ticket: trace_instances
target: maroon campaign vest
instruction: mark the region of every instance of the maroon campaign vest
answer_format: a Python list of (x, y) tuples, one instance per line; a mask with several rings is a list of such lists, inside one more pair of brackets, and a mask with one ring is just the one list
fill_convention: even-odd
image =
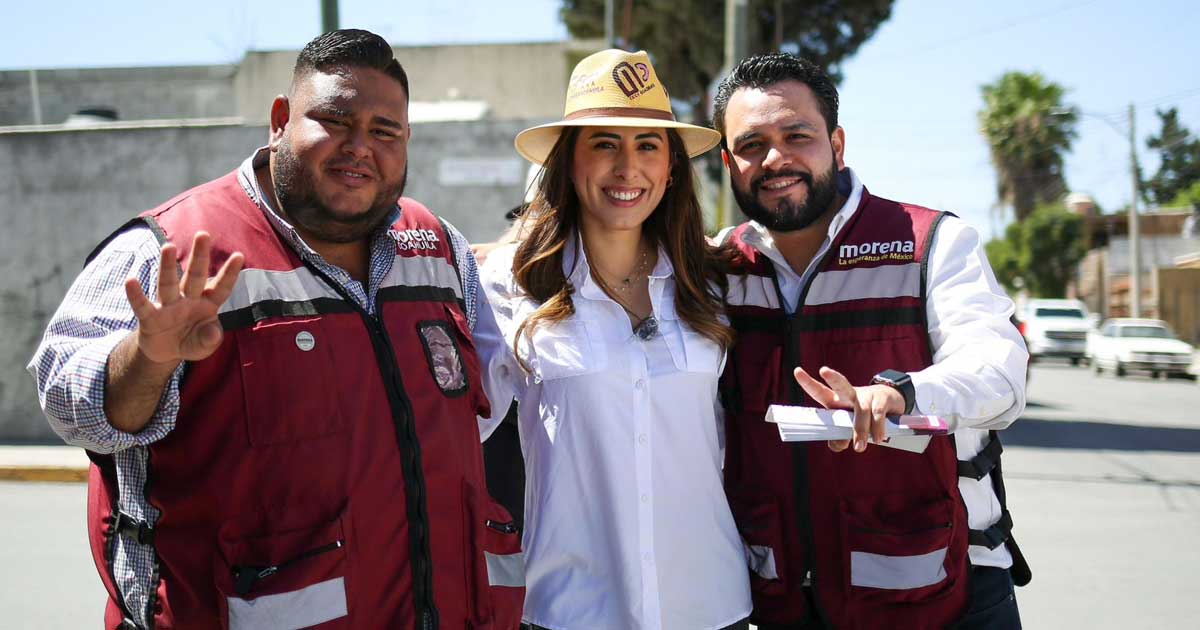
[(401, 199), (402, 217), (388, 232), (397, 243), (393, 267), (378, 293), (375, 316), (368, 315), (320, 270), (302, 261), (281, 239), (231, 174), (185, 193), (140, 217), (163, 239), (175, 243), (185, 261), (195, 232), (203, 228), (213, 234), (212, 274), (235, 250), (245, 254), (245, 267), (220, 315), (225, 339), (211, 358), (185, 365), (177, 426), (150, 448), (146, 488), (121, 487), (122, 492), (142, 492), (161, 515), (155, 523), (126, 524), (115, 518), (117, 490), (110, 460), (96, 456), (90, 483), (89, 516), (93, 552), (110, 595), (107, 625), (113, 627), (132, 611), (122, 610), (110, 570), (114, 536), (137, 536), (139, 526), (155, 550), (157, 587), (144, 612), (157, 628), (255, 627), (283, 610), (294, 623), (329, 628), (517, 628), (523, 594), (513, 569), (520, 565), (519, 540), (510, 516), (486, 494), (476, 415), (489, 415), (478, 362), (462, 301), (462, 287), (446, 228), (428, 210), (413, 200)]
[[(844, 374), (854, 386), (866, 385), (884, 368), (915, 372), (932, 364), (925, 314), (925, 260), (941, 213), (874, 197), (863, 191), (863, 200), (802, 291), (796, 314), (786, 316), (771, 261), (743, 241), (748, 224), (734, 229), (729, 242), (740, 252), (742, 277), (731, 277), (728, 312), (738, 338), (720, 384), (727, 417), (726, 489), (736, 521), (752, 552), (753, 621), (762, 624), (788, 624), (814, 615), (835, 628), (945, 628), (963, 615), (968, 599), (968, 529), (965, 507), (958, 490), (958, 464), (952, 437), (934, 437), (922, 454), (871, 445), (864, 453), (834, 453), (823, 443), (782, 443), (776, 426), (763, 420), (770, 403), (814, 405), (790, 374), (797, 364), (813, 375), (826, 365)], [(802, 588), (807, 576), (816, 595), (817, 610), (810, 610)]]

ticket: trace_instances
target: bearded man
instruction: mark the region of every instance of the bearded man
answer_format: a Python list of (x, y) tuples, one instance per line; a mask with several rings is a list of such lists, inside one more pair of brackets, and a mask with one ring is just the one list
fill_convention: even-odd
[(477, 418), (490, 416), (481, 366), (505, 348), (479, 288), (474, 258), (462, 236), (415, 201), (403, 198), (410, 138), (408, 77), (385, 40), (364, 30), (340, 30), (319, 36), (298, 56), (289, 93), (272, 101), (269, 140), (230, 174), (185, 192), (128, 223), (99, 246), (69, 291), (30, 365), (49, 424), (69, 443), (86, 448), (93, 462), (89, 491), (89, 532), (95, 562), (109, 595), (106, 628), (386, 627), (419, 628), (518, 627), (521, 601), (520, 544), (512, 518), (486, 495)]
[[(762, 630), (836, 628), (1020, 628), (1012, 585), (1028, 582), (1029, 570), (1014, 542), (1000, 472), (998, 431), (1012, 423), (1023, 410), (1027, 351), (1010, 319), (1014, 306), (997, 284), (974, 229), (952, 215), (871, 195), (844, 161), (847, 135), (837, 122), (838, 90), (817, 65), (785, 54), (767, 54), (743, 60), (720, 85), (714, 102), (716, 128), (724, 134), (723, 154), (737, 202), (751, 220), (723, 235), (744, 275), (731, 276), (727, 310), (737, 337), (720, 385), (726, 420), (726, 493), (750, 552), (754, 623)], [(763, 420), (771, 403), (851, 409), (856, 420), (852, 442), (782, 443), (777, 428)], [(907, 413), (938, 415), (949, 421), (951, 436), (885, 439), (886, 416)]]

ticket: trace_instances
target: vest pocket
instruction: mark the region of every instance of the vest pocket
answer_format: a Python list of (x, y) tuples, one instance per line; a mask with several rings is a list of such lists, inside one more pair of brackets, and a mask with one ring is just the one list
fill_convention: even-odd
[(769, 491), (741, 486), (725, 488), (736, 524), (744, 542), (751, 579), (752, 589), (756, 604), (761, 595), (768, 597), (785, 595), (787, 591), (787, 577), (781, 508), (778, 499)]
[(852, 599), (880, 604), (919, 603), (934, 599), (950, 591), (959, 579), (962, 568), (949, 560), (955, 530), (950, 499), (940, 498), (896, 512), (881, 513), (878, 498), (843, 499), (842, 512), (843, 566), (848, 567), (845, 586)]
[(244, 396), (248, 440), (251, 445), (260, 446), (308, 440), (343, 432), (343, 421), (339, 410), (333, 356), (333, 339), (322, 326), (319, 319), (260, 322), (252, 328), (235, 331)]
[(348, 613), (346, 587), (347, 560), (345, 532), (341, 519), (323, 525), (239, 538), (219, 536), (220, 553), (214, 560), (214, 572), (223, 627), (232, 630), (269, 627), (306, 627), (345, 617)]
[(524, 568), (520, 533), (508, 511), (468, 481), (463, 480), (464, 515), (464, 551), (469, 623), (471, 629), (482, 630), (515, 628), (520, 624), (525, 591)]

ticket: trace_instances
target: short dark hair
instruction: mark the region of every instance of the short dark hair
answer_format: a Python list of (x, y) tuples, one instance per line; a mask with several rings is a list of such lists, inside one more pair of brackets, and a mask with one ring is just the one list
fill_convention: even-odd
[[(839, 98), (837, 89), (827, 73), (815, 63), (786, 53), (767, 53), (746, 58), (739, 62), (728, 76), (719, 83), (714, 101), (713, 121), (715, 129), (725, 135), (725, 115), (730, 97), (740, 88), (761, 89), (784, 81), (793, 80), (803, 83), (811, 89), (820, 103), (820, 109), (830, 133), (838, 126), (838, 112)], [(723, 137), (722, 146), (727, 146)]]
[(342, 29), (325, 33), (310, 41), (299, 53), (293, 73), (293, 82), (313, 72), (324, 72), (337, 67), (349, 68), (358, 67), (378, 70), (396, 79), (402, 86), (406, 95), (410, 94), (407, 74), (395, 57), (391, 45), (380, 36), (368, 31), (359, 29)]

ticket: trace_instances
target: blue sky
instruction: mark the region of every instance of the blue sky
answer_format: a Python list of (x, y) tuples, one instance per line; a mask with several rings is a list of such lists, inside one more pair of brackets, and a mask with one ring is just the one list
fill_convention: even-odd
[[(1130, 199), (1126, 107), (1136, 104), (1140, 157), (1148, 173), (1158, 165), (1144, 146), (1144, 136), (1159, 131), (1154, 107), (1178, 106), (1185, 126), (1200, 135), (1200, 39), (1193, 33), (1200, 20), (1200, 3), (1184, 1), (1060, 0), (994, 2), (937, 0), (896, 0), (891, 18), (845, 67), (840, 120), (847, 131), (847, 160), (875, 194), (955, 211), (988, 235), (997, 234), (1008, 219), (995, 210), (994, 176), (975, 117), (982, 103), (978, 88), (1008, 70), (1037, 71), (1068, 88), (1067, 100), (1089, 114), (1079, 121), (1079, 137), (1066, 161), (1070, 187), (1091, 194), (1110, 212)], [(0, 69), (201, 64), (238, 61), (245, 50), (297, 49), (319, 32), (319, 0), (212, 0), (202, 3), (171, 0), (110, 2), (51, 0), (47, 2), (6, 2), (7, 30), (0, 42)], [(341, 25), (373, 29), (397, 45), (554, 40), (566, 37), (555, 0), (437, 2), (430, 0), (341, 0)]]

